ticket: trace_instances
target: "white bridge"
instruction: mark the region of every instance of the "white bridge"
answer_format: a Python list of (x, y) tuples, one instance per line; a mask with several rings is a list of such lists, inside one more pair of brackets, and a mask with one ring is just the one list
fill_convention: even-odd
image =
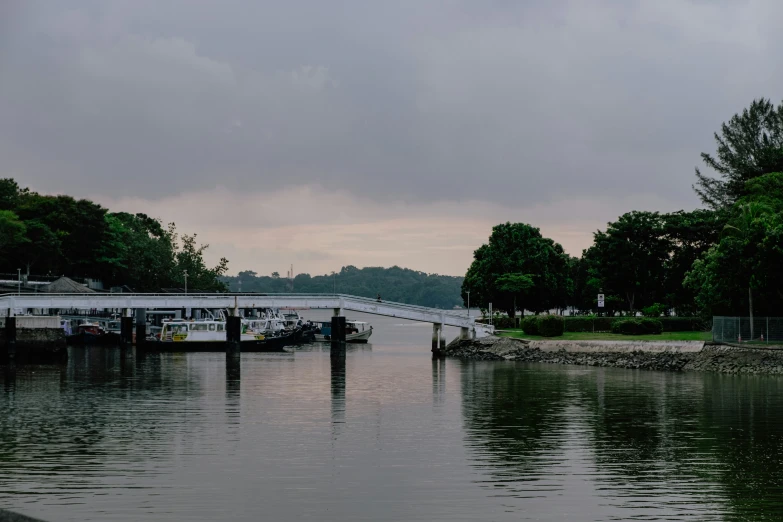
[(461, 336), (480, 337), (493, 332), (492, 326), (475, 323), (475, 317), (451, 311), (393, 302), (389, 302), (342, 294), (292, 294), (213, 293), (164, 294), (145, 293), (34, 293), (30, 294), (0, 294), (0, 310), (8, 310), (9, 315), (14, 315), (14, 310), (41, 309), (115, 309), (119, 310), (140, 309), (248, 309), (271, 308), (332, 309), (335, 316), (343, 315), (343, 310), (380, 315), (433, 324), (433, 344), (437, 338), (439, 345), (443, 344), (442, 326), (461, 327)]

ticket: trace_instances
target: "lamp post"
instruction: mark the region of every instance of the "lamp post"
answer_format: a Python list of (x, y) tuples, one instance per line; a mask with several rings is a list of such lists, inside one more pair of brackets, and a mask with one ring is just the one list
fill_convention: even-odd
[(183, 271), (184, 275), (185, 293), (186, 295), (187, 293), (187, 278), (188, 274), (187, 270), (185, 270)]
[(17, 268), (18, 274), (18, 295), (20, 295), (21, 291), (20, 292), (21, 286), (21, 269)]
[(333, 271), (332, 273), (333, 277), (333, 293), (336, 294), (336, 272)]
[(470, 317), (470, 291), (467, 291), (467, 302), (468, 316), (468, 320)]

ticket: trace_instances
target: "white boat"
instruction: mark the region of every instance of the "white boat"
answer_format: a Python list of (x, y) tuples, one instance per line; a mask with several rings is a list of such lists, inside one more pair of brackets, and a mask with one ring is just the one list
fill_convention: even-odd
[[(372, 327), (369, 323), (360, 321), (346, 320), (346, 342), (351, 343), (367, 343), (372, 333)], [(331, 340), (331, 321), (319, 322), (315, 335), (315, 340), (322, 342)]]

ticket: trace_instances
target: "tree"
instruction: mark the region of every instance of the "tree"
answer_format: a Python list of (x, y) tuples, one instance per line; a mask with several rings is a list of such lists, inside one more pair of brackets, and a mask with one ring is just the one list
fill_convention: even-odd
[(744, 309), (752, 316), (759, 312), (770, 314), (777, 314), (783, 304), (783, 271), (779, 270), (783, 263), (783, 215), (752, 194), (734, 205), (731, 216), (717, 244), (711, 247), (701, 259), (696, 261), (685, 279), (685, 285), (695, 293), (697, 306), (704, 316), (720, 315), (742, 315)]
[(542, 236), (539, 229), (523, 223), (507, 223), (494, 226), (488, 243), (481, 246), (474, 253), (474, 260), (467, 272), (462, 287), (463, 300), (467, 302), (467, 292), (471, 291), (471, 303), (485, 309), (491, 301), (495, 309), (506, 311), (510, 317), (514, 317), (518, 309), (539, 312), (563, 305), (563, 289), (568, 278), (569, 261), (561, 246), (550, 239)]
[(767, 99), (762, 98), (754, 101), (740, 114), (735, 114), (728, 122), (722, 125), (720, 134), (714, 133), (717, 148), (715, 157), (705, 152), (700, 155), (707, 166), (717, 172), (722, 179), (713, 178), (703, 174), (696, 168), (697, 182), (693, 187), (703, 203), (713, 209), (728, 208), (746, 194), (747, 182), (752, 179), (768, 173), (783, 171), (783, 104), (776, 107)]
[(25, 241), (26, 226), (18, 217), (15, 213), (9, 210), (0, 210), (0, 257), (7, 258), (12, 250)]
[[(209, 292), (216, 291), (226, 291), (227, 285), (220, 279), (228, 269), (228, 262), (227, 258), (221, 258), (216, 266), (208, 269), (202, 255), (209, 245), (204, 244), (197, 246), (196, 242), (197, 234), (189, 235), (182, 235), (181, 244), (174, 254), (176, 263), (173, 269), (172, 280), (184, 285), (186, 272), (189, 289)], [(169, 233), (176, 243), (177, 236), (174, 225), (170, 224)]]
[(620, 296), (626, 301), (628, 310), (633, 314), (636, 309), (655, 303), (663, 295), (665, 271), (664, 267), (669, 258), (670, 245), (663, 235), (663, 226), (661, 216), (656, 212), (641, 212), (635, 211), (622, 215), (615, 223), (609, 223), (606, 232), (597, 231), (594, 235), (594, 249), (592, 253), (593, 271), (600, 286), (607, 294)]

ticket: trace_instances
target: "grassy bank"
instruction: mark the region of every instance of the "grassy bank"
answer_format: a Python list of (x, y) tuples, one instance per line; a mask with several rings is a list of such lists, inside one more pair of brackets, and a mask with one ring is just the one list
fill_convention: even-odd
[(549, 338), (538, 336), (533, 336), (525, 334), (522, 330), (504, 330), (498, 335), (534, 340), (618, 340), (629, 341), (638, 340), (661, 341), (707, 341), (712, 339), (712, 332), (666, 332), (656, 335), (627, 335), (608, 333), (572, 332), (565, 332), (561, 337)]

